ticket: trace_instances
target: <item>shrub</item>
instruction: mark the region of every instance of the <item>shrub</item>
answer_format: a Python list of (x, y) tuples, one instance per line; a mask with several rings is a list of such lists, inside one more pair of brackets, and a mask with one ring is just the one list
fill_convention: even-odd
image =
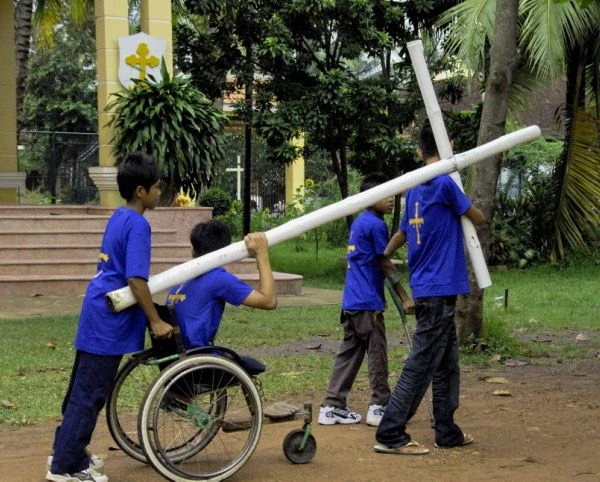
[(200, 206), (213, 207), (213, 217), (224, 215), (229, 211), (232, 202), (232, 198), (230, 194), (217, 187), (212, 187), (198, 197), (198, 202)]
[(120, 158), (127, 152), (138, 150), (144, 151), (154, 155), (161, 169), (164, 186), (161, 197), (161, 204), (172, 205), (174, 197), (182, 190), (194, 197), (210, 184), (215, 174), (215, 167), (223, 157), (223, 130), (228, 121), (225, 114), (214, 107), (204, 94), (194, 87), (190, 79), (176, 76), (170, 77), (163, 61), (161, 70), (162, 80), (157, 82), (149, 75), (150, 81), (135, 79), (135, 86), (131, 89), (114, 94), (115, 99), (106, 107), (107, 111), (113, 111), (114, 115), (108, 124), (115, 129), (114, 149), (116, 157)]

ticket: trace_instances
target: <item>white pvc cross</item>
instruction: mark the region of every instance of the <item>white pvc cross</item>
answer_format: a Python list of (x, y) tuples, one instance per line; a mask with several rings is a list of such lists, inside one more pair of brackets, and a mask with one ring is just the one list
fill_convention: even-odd
[[(373, 188), (294, 219), (265, 233), (270, 246), (292, 239), (306, 232), (318, 227), (362, 210), (389, 196), (396, 195), (440, 175), (451, 173), (523, 143), (532, 141), (541, 135), (539, 127), (531, 126), (503, 136), (473, 149), (453, 156), (420, 168)], [(248, 253), (244, 242), (240, 241), (221, 249), (183, 263), (151, 277), (148, 283), (151, 294), (156, 294), (200, 275), (212, 269), (247, 257)], [(120, 311), (137, 303), (128, 286), (107, 294), (108, 301), (115, 311)]]
[(236, 172), (237, 190), (236, 192), (237, 196), (237, 200), (241, 200), (241, 174), (244, 170), (245, 169), (241, 167), (241, 156), (237, 154), (236, 168), (226, 168), (226, 172)]

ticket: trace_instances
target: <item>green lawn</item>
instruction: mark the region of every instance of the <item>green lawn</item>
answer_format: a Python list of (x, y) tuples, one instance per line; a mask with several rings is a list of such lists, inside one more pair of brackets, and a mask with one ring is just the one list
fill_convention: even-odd
[[(543, 266), (527, 270), (492, 271), (493, 286), (486, 290), (484, 304), (486, 339), (490, 351), (483, 354), (464, 353), (463, 363), (486, 363), (493, 354), (509, 357), (547, 357), (552, 350), (562, 350), (559, 356), (577, 356), (577, 350), (572, 346), (555, 347), (548, 344), (533, 347), (522, 342), (516, 334), (567, 330), (597, 330), (600, 313), (598, 295), (600, 267), (590, 262), (567, 268)], [(341, 338), (339, 307), (329, 305), (297, 308), (279, 308), (270, 312), (241, 308), (227, 308), (217, 343), (256, 355), (269, 367), (262, 378), (266, 400), (284, 399), (296, 394), (317, 393), (317, 398), (324, 393), (331, 368), (333, 355), (331, 350), (312, 350), (303, 348), (308, 341), (317, 339), (331, 347)], [(76, 326), (76, 316), (16, 320), (0, 320), (0, 398), (4, 406), (0, 406), (0, 423), (26, 424), (49, 418), (57, 417), (74, 356), (72, 342)], [(317, 259), (309, 247), (297, 252), (293, 243), (272, 248), (271, 257), (274, 270), (303, 274), (306, 285), (326, 288), (341, 289), (344, 270), (343, 249), (321, 249)], [(392, 346), (390, 350), (390, 372), (399, 372), (407, 348), (399, 315), (391, 307), (387, 313), (388, 338)], [(366, 374), (362, 371), (356, 383), (356, 389), (367, 389)], [(503, 298), (505, 289), (509, 292), (508, 307), (504, 308)]]

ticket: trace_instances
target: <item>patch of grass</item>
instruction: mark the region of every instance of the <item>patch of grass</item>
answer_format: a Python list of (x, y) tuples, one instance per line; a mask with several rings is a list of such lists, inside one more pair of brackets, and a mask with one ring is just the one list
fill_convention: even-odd
[(507, 326), (503, 319), (496, 313), (487, 311), (485, 316), (484, 331), (484, 340), (485, 346), (483, 350), (475, 341), (461, 346), (461, 354), (463, 358), (463, 362), (481, 365), (485, 365), (489, 364), (489, 360), (492, 355), (498, 356), (502, 359), (517, 358), (523, 355), (525, 344), (517, 339), (514, 330)]
[(317, 254), (314, 247), (314, 243), (307, 241), (302, 242), (293, 240), (285, 242), (270, 248), (269, 252), (272, 268), (277, 271), (303, 275), (303, 281), (306, 286), (328, 289), (342, 289), (346, 267), (343, 259), (346, 253), (346, 246), (338, 247), (320, 246)]
[(72, 346), (76, 325), (76, 316), (68, 317), (53, 317), (12, 321), (0, 321), (0, 365), (2, 369), (0, 376), (0, 399), (15, 405), (14, 409), (0, 408), (0, 423), (30, 423), (41, 419), (58, 416), (64, 393), (66, 389), (75, 352)]
[[(490, 355), (499, 354), (502, 358), (535, 357), (575, 358), (581, 355), (581, 348), (572, 342), (552, 343), (525, 343), (518, 334), (529, 336), (546, 331), (595, 329), (598, 319), (597, 282), (598, 265), (583, 263), (562, 268), (542, 266), (528, 270), (492, 272), (493, 286), (486, 290), (484, 309), (485, 342), (490, 346), (486, 353), (464, 351), (463, 363), (489, 363)], [(254, 354), (268, 366), (267, 372), (261, 376), (266, 402), (311, 393), (318, 399), (324, 395), (334, 356), (330, 347), (342, 339), (342, 328), (339, 322), (339, 305), (280, 308), (268, 311), (227, 307), (217, 343), (250, 355)], [(77, 320), (74, 315), (20, 320), (0, 320), (0, 400), (14, 404), (14, 408), (0, 407), (0, 423), (30, 424), (39, 420), (58, 417), (74, 357), (73, 341)], [(312, 251), (293, 253), (293, 244), (279, 250), (275, 246), (272, 251), (273, 263), (276, 270), (302, 274), (315, 286), (342, 289), (344, 267), (339, 250), (321, 250), (316, 262)], [(401, 319), (390, 302), (385, 316), (389, 343), (390, 383), (395, 384), (407, 352), (407, 343)], [(320, 351), (303, 349), (303, 343), (316, 338), (329, 342), (329, 349)], [(354, 386), (354, 390), (368, 390), (365, 363)], [(508, 307), (504, 309), (503, 300), (494, 299), (503, 296), (505, 287), (509, 289)], [(414, 317), (408, 317), (410, 333), (414, 331)]]
[[(596, 326), (600, 307), (597, 297), (598, 283), (600, 276), (600, 267), (594, 264), (583, 263), (577, 266), (557, 266), (545, 265), (526, 270), (492, 271), (493, 286), (485, 290), (486, 315), (490, 310), (495, 310), (507, 325), (513, 328), (523, 328), (530, 331), (546, 329), (577, 329)], [(509, 290), (508, 309), (496, 310), (502, 305), (502, 301), (495, 302), (495, 297), (503, 297), (505, 288)]]
[(279, 308), (270, 312), (242, 307), (234, 308), (229, 306), (225, 312), (215, 344), (234, 347), (239, 350), (273, 346), (304, 340), (314, 336), (319, 336), (323, 337), (336, 336), (335, 328), (339, 328), (339, 306), (333, 305), (318, 306)]

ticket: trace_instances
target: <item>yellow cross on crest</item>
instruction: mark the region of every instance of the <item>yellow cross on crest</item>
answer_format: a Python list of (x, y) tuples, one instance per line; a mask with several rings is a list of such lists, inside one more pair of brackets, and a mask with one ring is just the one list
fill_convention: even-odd
[(126, 64), (139, 70), (139, 80), (145, 80), (147, 67), (155, 68), (160, 65), (160, 59), (152, 55), (149, 56), (150, 50), (147, 43), (141, 41), (136, 50), (136, 54), (131, 54), (124, 59)]

